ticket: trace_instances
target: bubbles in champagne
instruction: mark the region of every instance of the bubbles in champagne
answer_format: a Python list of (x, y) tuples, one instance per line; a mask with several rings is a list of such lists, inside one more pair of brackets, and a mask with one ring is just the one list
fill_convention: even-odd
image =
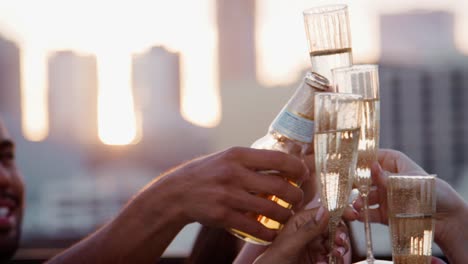
[(396, 264), (430, 264), (432, 259), (431, 260), (431, 256), (424, 256), (406, 255), (395, 255), (397, 256), (393, 256), (393, 263)]
[(321, 186), (321, 200), (325, 207), (331, 212), (332, 216), (341, 216), (343, 210), (346, 206), (349, 197), (357, 160), (357, 146), (359, 138), (359, 128), (351, 130), (339, 130), (315, 133), (315, 144), (316, 166), (317, 176), (319, 177)]
[(397, 214), (389, 218), (392, 240), (394, 263), (399, 263), (403, 264), (410, 263), (430, 263), (430, 258), (432, 250), (433, 232), (433, 222), (431, 214)]

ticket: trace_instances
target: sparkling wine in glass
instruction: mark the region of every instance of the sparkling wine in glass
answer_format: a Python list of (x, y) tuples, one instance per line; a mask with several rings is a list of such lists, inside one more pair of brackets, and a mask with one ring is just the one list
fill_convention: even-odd
[(369, 219), (368, 196), (371, 185), (371, 167), (373, 163), (377, 161), (377, 154), (379, 143), (380, 115), (380, 103), (379, 86), (378, 65), (370, 64), (363, 64), (337, 68), (332, 70), (333, 84), (335, 91), (341, 93), (353, 93), (363, 95), (363, 104), (361, 110), (361, 124), (360, 137), (358, 147), (358, 158), (354, 182), (364, 202), (364, 225), (366, 241), (366, 259), (367, 263), (374, 263), (375, 259), (372, 250), (372, 239)]
[[(316, 174), (319, 180), (321, 189), (321, 203), (330, 211), (329, 232), (330, 252), (333, 252), (335, 232), (344, 210), (347, 205), (352, 185), (353, 177), (356, 169), (357, 157), (357, 149), (359, 140), (360, 128), (360, 109), (362, 101), (362, 96), (354, 94), (334, 93), (319, 93), (315, 95), (315, 118), (316, 122), (314, 138), (314, 143)], [(329, 263), (336, 263), (334, 256), (330, 254), (329, 259)]]
[(389, 220), (389, 224), (392, 243), (392, 256), (394, 264), (431, 264), (432, 245), (434, 234), (434, 219), (436, 198), (435, 193), (435, 179), (436, 175), (391, 175), (388, 180), (387, 189)]

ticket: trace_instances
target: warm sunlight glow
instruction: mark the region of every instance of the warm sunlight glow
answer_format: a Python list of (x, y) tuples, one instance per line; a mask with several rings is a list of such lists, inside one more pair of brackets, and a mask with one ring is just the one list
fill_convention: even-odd
[[(141, 106), (135, 105), (130, 84), (130, 57), (134, 54), (155, 46), (160, 46), (180, 55), (181, 114), (188, 121), (198, 126), (213, 127), (219, 124), (222, 116), (218, 77), (218, 39), (216, 17), (216, 0), (171, 0), (96, 1), (92, 0), (45, 0), (39, 1), (8, 0), (0, 2), (0, 34), (14, 41), (21, 47), (22, 95), (22, 124), (25, 137), (30, 140), (41, 141), (48, 135), (47, 89), (46, 85), (47, 67), (47, 54), (61, 49), (95, 55), (99, 69), (99, 128), (96, 132), (105, 144), (125, 144), (137, 142), (142, 134), (139, 130), (145, 121), (136, 116)], [(455, 13), (455, 42), (459, 50), (468, 55), (468, 37), (465, 29), (468, 22), (466, 11), (468, 3), (461, 1), (426, 0), (423, 6), (421, 1), (394, 0), (371, 1), (363, 0), (358, 2), (330, 0), (298, 0), (294, 1), (272, 0), (256, 0), (256, 51), (257, 79), (265, 86), (289, 85), (298, 81), (305, 70), (310, 68), (310, 63), (302, 13), (306, 9), (314, 6), (347, 2), (349, 6), (354, 62), (377, 62), (380, 56), (379, 15), (407, 11), (417, 8), (451, 11)]]
[(302, 16), (302, 6), (292, 1), (285, 1), (257, 0), (256, 5), (256, 49), (257, 71), (257, 79), (264, 85), (270, 86), (291, 84), (299, 79), (301, 71), (310, 65), (308, 58), (308, 50), (306, 41)]
[(47, 54), (62, 49), (88, 53), (96, 56), (98, 67), (98, 136), (104, 144), (122, 145), (139, 142), (142, 135), (141, 129), (143, 120), (138, 105), (134, 105), (134, 100), (131, 88), (131, 55), (154, 46), (163, 46), (181, 55), (181, 113), (186, 120), (200, 126), (215, 127), (221, 120), (221, 109), (217, 78), (217, 34), (215, 0), (188, 1), (182, 0), (166, 1), (162, 0), (148, 1), (143, 0), (127, 1), (97, 1), (89, 0), (75, 1), (45, 0), (40, 2), (8, 1), (0, 2), (0, 31), (28, 50), (22, 50), (22, 92), (23, 132), (27, 139), (37, 141), (43, 140), (48, 135), (48, 123), (46, 77)]
[(47, 99), (46, 94), (47, 90), (46, 79), (46, 66), (45, 55), (40, 50), (29, 47), (23, 47), (21, 55), (21, 61), (22, 85), (23, 89), (21, 95), (21, 102), (23, 106), (22, 123), (25, 138), (32, 141), (41, 141), (47, 136), (48, 132)]
[[(204, 41), (192, 41), (191, 50), (182, 56), (182, 75), (185, 76), (182, 83), (182, 114), (184, 118), (193, 123), (205, 127), (214, 127), (220, 122), (221, 116), (221, 111), (220, 98), (218, 90), (217, 76), (217, 33), (213, 30), (202, 37)], [(203, 75), (198, 71), (194, 71), (189, 69), (195, 69), (199, 67), (209, 73), (209, 79), (204, 73)]]
[[(302, 76), (299, 76), (303, 71), (310, 68), (309, 53), (306, 37), (302, 12), (306, 9), (316, 6), (330, 4), (343, 3), (342, 1), (322, 0), (311, 1), (305, 0), (289, 1), (289, 2), (278, 0), (257, 0), (256, 35), (257, 78), (265, 86), (288, 85), (297, 81)], [(367, 8), (363, 8), (363, 3), (356, 4), (348, 3), (350, 15), (350, 21), (352, 34), (353, 52), (353, 57), (356, 62), (373, 62), (377, 61), (379, 57), (378, 36), (378, 15), (368, 11), (372, 9), (371, 1), (367, 1)]]
[(99, 79), (98, 84), (99, 88), (98, 99), (98, 124), (99, 137), (102, 142), (109, 145), (124, 145), (132, 143), (136, 137), (136, 121), (134, 112), (133, 99), (131, 88), (130, 71), (131, 73), (131, 56), (112, 52), (102, 54), (98, 54), (98, 73)]

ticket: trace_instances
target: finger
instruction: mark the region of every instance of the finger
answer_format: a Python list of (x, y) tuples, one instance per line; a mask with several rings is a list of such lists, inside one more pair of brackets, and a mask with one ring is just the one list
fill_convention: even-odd
[[(381, 209), (382, 211), (381, 205), (377, 203), (378, 199), (377, 197), (372, 197), (372, 195), (378, 196), (376, 195), (378, 194), (372, 194), (372, 191), (369, 195), (369, 202), (370, 206), (368, 211), (369, 213), (369, 221), (373, 222), (384, 223), (388, 222), (388, 219), (383, 219)], [(345, 213), (346, 213), (343, 218), (347, 220), (351, 219), (356, 220), (363, 222), (365, 217), (364, 206), (363, 198), (359, 197), (353, 202), (352, 206), (354, 212), (355, 211), (359, 214), (356, 218), (351, 214), (349, 209), (345, 209)]]
[(350, 203), (344, 210), (342, 217), (347, 221), (353, 221), (358, 219), (359, 217), (359, 213)]
[(431, 264), (446, 264), (446, 262), (436, 257), (432, 257), (431, 260)]
[(269, 229), (260, 223), (255, 219), (244, 214), (239, 212), (232, 211), (229, 215), (228, 219), (225, 224), (224, 228), (232, 228), (236, 230), (240, 231), (265, 241), (272, 241), (275, 237), (277, 235), (277, 231)]
[(376, 162), (372, 164), (371, 168), (371, 172), (372, 184), (378, 187), (386, 187), (386, 182), (388, 177), (390, 173), (382, 168), (380, 164)]
[(271, 247), (274, 247), (276, 251), (287, 252), (292, 255), (301, 252), (312, 240), (321, 240), (321, 234), (326, 232), (329, 216), (327, 210), (323, 207), (301, 211), (292, 217), (281, 231)]
[(404, 173), (427, 174), (423, 169), (406, 155), (400, 151), (389, 149), (380, 149), (378, 152), (378, 160), (384, 170), (388, 171), (392, 173)]
[(399, 152), (394, 150), (388, 149), (379, 149), (378, 153), (377, 154), (379, 164), (387, 171), (394, 173), (398, 173), (398, 166), (396, 160), (397, 160), (399, 156)]
[(263, 197), (242, 192), (238, 191), (239, 192), (231, 192), (230, 195), (231, 197), (226, 199), (225, 203), (229, 208), (233, 208), (240, 211), (248, 212), (252, 212), (256, 214), (265, 216), (269, 218), (277, 221), (281, 223), (285, 223), (292, 215), (292, 210), (285, 208), (270, 200)]
[(327, 230), (329, 215), (328, 211), (322, 206), (312, 210), (305, 210), (300, 213), (307, 214), (307, 221), (300, 227), (299, 232), (298, 239), (302, 239), (305, 241), (310, 241), (318, 237)]
[(307, 175), (307, 169), (303, 162), (298, 157), (278, 151), (268, 150), (264, 150), (249, 148), (240, 148), (238, 147), (227, 150), (227, 155), (229, 159), (239, 160), (248, 168), (259, 171), (266, 170), (275, 170), (280, 172), (288, 178), (294, 181), (303, 181)]
[(282, 177), (274, 175), (268, 175), (265, 173), (261, 173), (255, 172), (248, 170), (246, 170), (240, 173), (244, 176), (241, 178), (244, 189), (251, 192), (262, 194), (271, 194), (275, 195), (279, 197), (283, 200), (292, 204), (296, 204), (302, 201), (303, 197), (303, 191), (299, 188), (294, 186)]
[(342, 261), (343, 256), (347, 253), (346, 249), (342, 247), (335, 247), (332, 253), (337, 259), (338, 263), (343, 263), (343, 259)]
[[(375, 205), (380, 203), (380, 199), (379, 194), (380, 190), (378, 189), (374, 189), (376, 190), (371, 190), (368, 195), (368, 205), (371, 206)], [(362, 197), (358, 197), (353, 201), (352, 206), (357, 212), (360, 212), (364, 207), (364, 202)]]
[(338, 252), (340, 256), (344, 256), (349, 250), (349, 246), (348, 237), (346, 230), (340, 229), (338, 229), (336, 233), (335, 240), (334, 239), (336, 253), (337, 252)]
[[(372, 186), (370, 191), (368, 194), (368, 202), (369, 206), (381, 203), (381, 198), (386, 196), (386, 182), (390, 172), (385, 171), (381, 168), (379, 164), (374, 163), (371, 168), (372, 174), (371, 172), (372, 181), (374, 185)], [(361, 211), (364, 206), (363, 198), (360, 196), (353, 201), (353, 206), (358, 212)]]

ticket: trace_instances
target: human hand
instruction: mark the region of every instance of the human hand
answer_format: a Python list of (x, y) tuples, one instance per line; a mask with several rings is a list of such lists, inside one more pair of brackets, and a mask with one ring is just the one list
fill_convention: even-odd
[[(426, 175), (428, 174), (424, 170), (408, 157), (404, 154), (398, 151), (387, 149), (382, 149), (378, 151), (378, 163), (372, 165), (372, 182), (373, 186), (369, 194), (369, 205), (378, 205), (378, 208), (369, 209), (369, 218), (371, 222), (376, 222), (384, 224), (388, 224), (387, 188), (387, 179), (390, 174)], [(360, 213), (356, 214), (350, 214), (346, 213), (346, 219), (364, 221), (364, 213), (362, 210), (364, 205), (362, 197), (358, 197), (353, 203), (353, 209)]]
[[(180, 166), (160, 177), (148, 188), (159, 193), (164, 193), (164, 197), (160, 198), (178, 208), (180, 218), (185, 224), (196, 221), (208, 226), (232, 228), (248, 233), (263, 240), (270, 241), (276, 236), (276, 231), (268, 229), (245, 213), (260, 214), (282, 223), (286, 222), (292, 214), (291, 210), (283, 207), (257, 194), (273, 194), (292, 204), (297, 204), (302, 200), (303, 192), (286, 181), (285, 178), (295, 181), (303, 181), (307, 177), (307, 169), (301, 160), (291, 155), (276, 151), (236, 147), (196, 159)], [(271, 170), (279, 171), (278, 175), (265, 174), (260, 171)]]
[[(468, 247), (468, 231), (462, 221), (468, 217), (468, 205), (448, 183), (436, 177), (435, 192), (436, 190), (436, 214), (433, 216), (435, 220), (435, 225), (434, 240), (442, 249), (449, 258), (458, 259), (468, 259), (467, 253), (459, 254), (465, 252)], [(378, 205), (379, 208), (369, 209), (369, 218), (371, 222), (378, 222), (384, 224), (388, 224), (387, 187), (387, 179), (389, 174), (428, 175), (425, 171), (404, 154), (394, 150), (383, 149), (378, 151), (378, 164), (374, 164), (372, 168), (372, 181), (375, 186), (369, 194), (369, 205)], [(364, 214), (362, 211), (363, 205), (363, 201), (359, 196), (353, 204), (354, 209), (361, 213), (357, 214), (346, 214), (346, 218), (349, 220), (357, 219), (363, 222)], [(456, 250), (457, 247), (464, 250)], [(455, 261), (451, 260), (451, 262), (458, 263)]]
[[(272, 244), (255, 260), (254, 264), (271, 263), (280, 263), (284, 264), (303, 263), (309, 263), (326, 262), (328, 257), (329, 250), (327, 246), (328, 244), (328, 233), (327, 229), (329, 218), (328, 212), (322, 207), (311, 209), (306, 209), (295, 214), (286, 224)], [(345, 225), (340, 225), (336, 233), (334, 240), (336, 245), (332, 255), (336, 256), (338, 261), (343, 261), (343, 257), (349, 248), (349, 242), (347, 233), (347, 229)]]

